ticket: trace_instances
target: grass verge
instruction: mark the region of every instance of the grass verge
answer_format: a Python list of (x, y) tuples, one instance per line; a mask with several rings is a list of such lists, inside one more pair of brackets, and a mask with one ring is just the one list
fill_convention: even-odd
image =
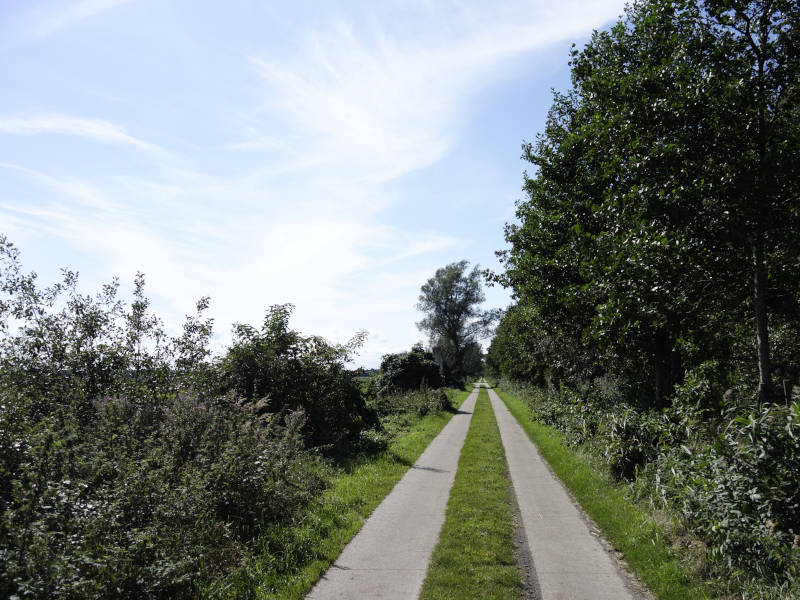
[(624, 490), (613, 484), (608, 475), (597, 470), (584, 457), (567, 447), (559, 433), (553, 429), (536, 421), (527, 405), (509, 394), (495, 390), (538, 448), (555, 473), (569, 489), (582, 507), (603, 531), (606, 538), (622, 553), (627, 564), (660, 600), (704, 599), (713, 597), (707, 585), (693, 577), (670, 546), (664, 531), (649, 511), (635, 504)]
[(475, 598), (505, 600), (521, 597), (522, 589), (521, 575), (513, 552), (513, 528), (510, 504), (510, 486), (504, 452), (495, 418), (484, 387), (480, 392), (467, 436), (461, 453), (457, 473), (448, 503), (445, 522), (431, 560), (420, 598), (424, 600), (446, 599), (451, 600)]
[[(363, 524), (367, 518), (452, 417), (452, 413), (446, 412), (422, 417), (403, 435), (390, 444), (387, 450), (354, 463), (334, 473), (332, 484), (306, 512), (300, 522), (290, 526), (276, 527), (260, 541), (259, 558), (246, 564), (239, 570), (204, 589), (201, 595), (206, 598), (239, 598), (294, 600), (303, 598), (320, 576), (326, 571)], [(448, 390), (453, 406), (459, 407), (469, 394), (464, 390)]]

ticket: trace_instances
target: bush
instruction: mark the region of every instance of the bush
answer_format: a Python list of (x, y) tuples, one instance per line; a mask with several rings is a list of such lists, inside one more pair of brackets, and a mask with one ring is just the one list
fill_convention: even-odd
[(538, 419), (544, 423), (561, 431), (565, 436), (565, 441), (573, 447), (586, 443), (593, 439), (602, 423), (607, 420), (606, 415), (613, 403), (606, 392), (607, 386), (587, 387), (577, 392), (563, 385), (559, 390), (504, 381), (500, 385), (510, 391), (529, 405)]
[[(12, 438), (2, 437), (2, 453), (18, 455), (7, 475), (13, 484), (3, 493), (1, 593), (47, 598), (92, 597), (192, 596), (196, 585), (236, 566), (247, 552), (246, 547), (273, 524), (287, 520), (325, 485), (318, 459), (303, 448), (301, 433), (303, 413), (288, 414), (284, 424), (275, 416), (259, 419), (251, 410), (224, 397), (205, 402), (192, 393), (179, 394), (159, 405), (143, 404), (132, 399), (108, 397), (97, 402), (94, 417), (83, 423), (68, 401), (52, 409), (51, 414)], [(16, 399), (3, 396), (6, 407)]]
[(422, 389), (375, 397), (371, 402), (372, 407), (380, 417), (384, 418), (388, 416), (406, 413), (422, 416), (447, 410), (454, 410), (451, 401), (444, 389), (420, 388)]
[(381, 363), (380, 372), (376, 385), (378, 394), (389, 394), (400, 391), (413, 390), (423, 387), (439, 388), (443, 383), (439, 366), (436, 362), (433, 354), (424, 350), (421, 344), (415, 344), (409, 352), (394, 354), (388, 354), (384, 356)]
[(233, 347), (220, 361), (210, 358), (211, 321), (203, 317), (209, 299), (198, 301), (196, 314), (187, 318), (180, 336), (170, 338), (149, 308), (142, 275), (137, 275), (131, 304), (118, 300), (116, 280), (94, 297), (77, 292), (77, 275), (66, 270), (59, 283), (41, 289), (34, 274), (22, 273), (18, 251), (0, 235), (0, 595), (47, 598), (138, 597), (193, 597), (203, 584), (237, 568), (261, 548), (271, 549), (276, 532), (289, 527), (326, 484), (328, 468), (316, 449), (308, 450), (306, 443), (340, 448), (378, 421), (364, 402), (358, 384), (343, 366), (359, 338), (346, 347), (334, 346), (317, 337), (304, 337), (288, 329), (289, 305), (272, 307), (261, 331), (239, 325)]
[(308, 418), (303, 434), (309, 446), (325, 446), (340, 450), (349, 443), (357, 441), (362, 431), (379, 425), (376, 416), (365, 404), (357, 378), (344, 367), (352, 352), (361, 342), (364, 334), (358, 334), (351, 343), (345, 346), (334, 346), (317, 336), (303, 336), (289, 328), (288, 323), (293, 307), (286, 304), (270, 307), (260, 331), (248, 325), (236, 325), (234, 343), (219, 364), (222, 391), (231, 392), (244, 399), (253, 402), (264, 400), (269, 411), (303, 410)]
[(796, 402), (789, 407), (768, 406), (758, 411), (741, 412), (736, 408), (732, 409), (729, 419), (713, 440), (694, 435), (688, 444), (663, 452), (654, 466), (658, 493), (672, 505), (678, 508), (710, 547), (712, 564), (719, 570), (734, 568), (769, 578), (780, 578), (797, 570), (800, 565), (800, 446), (800, 405)]

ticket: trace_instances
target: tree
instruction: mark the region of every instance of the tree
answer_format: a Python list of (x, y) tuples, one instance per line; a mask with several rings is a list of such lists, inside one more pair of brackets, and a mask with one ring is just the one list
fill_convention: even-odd
[(720, 111), (726, 127), (725, 147), (728, 152), (730, 205), (735, 211), (738, 226), (744, 235), (744, 248), (749, 255), (753, 309), (757, 343), (760, 401), (768, 400), (772, 383), (772, 362), (768, 321), (770, 313), (778, 313), (787, 307), (796, 312), (797, 269), (798, 179), (800, 175), (800, 129), (798, 125), (800, 93), (800, 5), (794, 0), (727, 1), (707, 0), (702, 4), (704, 21), (718, 42), (712, 56), (716, 64), (727, 66), (727, 77), (722, 77), (713, 107)]
[[(544, 134), (533, 144), (525, 144), (523, 157), (538, 168), (524, 183), (528, 198), (518, 205), (519, 225), (508, 225), (505, 235), (513, 248), (504, 255), (506, 273), (496, 278), (514, 289), (520, 300), (538, 316), (540, 329), (563, 337), (563, 348), (597, 349), (599, 361), (632, 378), (651, 379), (653, 404), (662, 405), (690, 360), (714, 358), (758, 365), (760, 398), (767, 398), (771, 367), (768, 318), (796, 320), (798, 279), (797, 206), (800, 140), (797, 115), (800, 9), (795, 1), (652, 0), (634, 3), (612, 30), (594, 34), (590, 43), (571, 57), (573, 90), (555, 98)], [(743, 326), (750, 321), (758, 343), (745, 362), (737, 354)]]
[(477, 266), (468, 272), (469, 261), (462, 260), (438, 269), (433, 277), (422, 286), (417, 308), (427, 316), (417, 324), (420, 330), (429, 334), (432, 351), (442, 366), (443, 374), (448, 381), (457, 381), (471, 374), (466, 363), (470, 362), (474, 368), (476, 360), (466, 361), (468, 355), (474, 355), (477, 342), (488, 334), (492, 324), (498, 317), (497, 311), (481, 311), (478, 307), (485, 299), (481, 286), (481, 275)]

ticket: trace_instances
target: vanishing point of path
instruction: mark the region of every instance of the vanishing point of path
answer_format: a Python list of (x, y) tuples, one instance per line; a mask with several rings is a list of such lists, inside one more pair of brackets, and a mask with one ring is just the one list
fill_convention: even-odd
[(447, 503), (458, 465), (461, 450), (467, 433), (478, 392), (476, 387), (444, 428), (370, 516), (361, 529), (309, 594), (306, 600), (357, 599), (412, 599), (418, 596), (445, 517)]
[[(374, 512), (309, 594), (306, 600), (359, 599), (414, 599), (418, 597), (444, 520), (446, 507), (478, 392), (477, 386), (451, 420)], [(500, 433), (536, 578), (536, 600), (632, 600), (640, 596), (628, 588), (616, 563), (605, 550), (561, 484), (551, 472), (522, 428), (493, 390), (488, 389)]]

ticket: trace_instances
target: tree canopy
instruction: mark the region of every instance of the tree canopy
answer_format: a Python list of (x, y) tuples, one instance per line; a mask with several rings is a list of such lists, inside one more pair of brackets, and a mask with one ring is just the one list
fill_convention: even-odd
[(478, 307), (485, 299), (481, 286), (481, 274), (477, 265), (468, 271), (469, 261), (462, 260), (442, 267), (422, 287), (417, 308), (427, 316), (416, 325), (429, 335), (431, 348), (441, 365), (445, 377), (449, 382), (480, 372), (480, 360), (475, 360), (482, 352), (477, 341), (485, 336), (497, 314), (492, 311), (483, 311)]
[(424, 386), (435, 388), (441, 387), (442, 381), (440, 369), (432, 352), (425, 350), (421, 343), (413, 345), (410, 351), (400, 353), (383, 355), (380, 367), (380, 375), (378, 379), (378, 393), (384, 394), (399, 391), (414, 390)]
[[(507, 270), (494, 279), (513, 288), (520, 307), (506, 318), (519, 319), (522, 312), (544, 339), (559, 339), (559, 344), (539, 344), (530, 359), (551, 363), (565, 375), (588, 377), (611, 370), (634, 382), (641, 400), (662, 406), (688, 366), (716, 358), (744, 377), (755, 372), (761, 400), (767, 400), (774, 370), (795, 378), (797, 359), (792, 350), (770, 348), (770, 331), (797, 331), (799, 264), (798, 227), (800, 48), (798, 37), (800, 7), (793, 1), (660, 0), (636, 2), (610, 31), (596, 32), (585, 48), (572, 52), (572, 88), (555, 96), (544, 133), (523, 146), (523, 157), (536, 168), (532, 175), (525, 174), (525, 199), (518, 203), (518, 222), (505, 227), (510, 249), (500, 254)], [(508, 344), (509, 325), (497, 344)]]

